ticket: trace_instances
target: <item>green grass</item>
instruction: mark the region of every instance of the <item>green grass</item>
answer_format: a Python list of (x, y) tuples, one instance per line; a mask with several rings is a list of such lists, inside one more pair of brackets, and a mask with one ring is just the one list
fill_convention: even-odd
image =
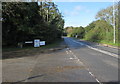
[[(96, 43), (107, 44), (113, 46), (120, 47), (120, 43), (116, 42), (117, 43), (109, 42), (104, 40), (102, 41), (96, 41)], [(83, 39), (80, 40), (86, 40), (84, 37)], [(87, 40), (87, 41), (88, 41), (89, 40)], [(91, 41), (90, 40), (90, 42), (91, 42)]]
[(65, 48), (61, 46), (61, 44), (63, 41), (63, 39), (58, 39), (53, 42), (54, 43), (43, 45), (45, 46), (40, 46), (39, 48), (35, 48), (32, 46), (20, 48), (12, 47), (5, 47), (2, 49), (3, 53), (1, 54), (3, 54), (2, 59), (17, 58), (22, 57), (26, 57), (40, 55), (42, 53), (46, 53), (53, 52), (57, 50), (57, 48), (62, 48), (60, 49)]
[(109, 42), (105, 41), (101, 41), (100, 43), (106, 44), (114, 46), (120, 47), (120, 43), (116, 42), (118, 43)]
[(2, 48), (2, 52), (6, 52), (17, 51), (22, 50), (26, 50), (30, 49), (28, 50), (37, 49), (44, 49), (53, 48), (57, 46), (61, 43), (62, 40), (63, 42), (63, 39), (57, 39), (57, 40), (50, 44), (47, 44), (43, 46), (38, 47), (40, 48), (35, 48), (32, 46), (26, 46), (24, 47), (23, 45), (23, 48), (13, 47), (4, 47)]

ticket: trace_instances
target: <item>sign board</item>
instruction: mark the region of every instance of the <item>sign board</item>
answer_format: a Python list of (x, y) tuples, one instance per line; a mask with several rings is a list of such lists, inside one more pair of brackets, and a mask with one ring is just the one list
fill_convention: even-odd
[(33, 41), (27, 41), (24, 43), (33, 43)]
[(39, 39), (35, 39), (34, 42), (34, 47), (40, 47), (40, 40)]
[(45, 41), (40, 41), (40, 45), (45, 45)]

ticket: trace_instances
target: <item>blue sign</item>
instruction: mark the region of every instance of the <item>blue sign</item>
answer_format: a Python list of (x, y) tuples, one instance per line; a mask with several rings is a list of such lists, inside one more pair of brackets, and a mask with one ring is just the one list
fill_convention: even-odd
[(39, 39), (35, 39), (34, 42), (34, 47), (40, 47), (40, 40)]

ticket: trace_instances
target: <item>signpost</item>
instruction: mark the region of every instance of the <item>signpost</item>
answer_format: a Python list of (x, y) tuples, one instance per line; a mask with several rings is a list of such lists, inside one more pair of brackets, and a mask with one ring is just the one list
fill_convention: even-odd
[(40, 47), (40, 40), (39, 39), (35, 39), (34, 42), (34, 47)]
[[(45, 41), (40, 41), (39, 39), (35, 39), (34, 42), (34, 47), (40, 47), (40, 45), (45, 45)], [(24, 43), (29, 44), (33, 43), (33, 41), (27, 41)]]
[(40, 41), (40, 45), (45, 45), (45, 41)]
[(28, 43), (33, 43), (33, 41), (26, 41), (25, 43), (30, 44)]

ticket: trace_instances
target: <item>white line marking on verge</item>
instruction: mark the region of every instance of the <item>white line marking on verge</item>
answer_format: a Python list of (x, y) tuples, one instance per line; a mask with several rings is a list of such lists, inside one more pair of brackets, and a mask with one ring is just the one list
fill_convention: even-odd
[(72, 41), (75, 42), (81, 45), (86, 45), (84, 44), (76, 41)]
[(95, 50), (108, 55), (118, 58), (118, 55), (113, 53), (110, 53), (110, 52), (99, 49), (86, 45), (88, 48)]
[(81, 44), (86, 46), (91, 49), (95, 50), (108, 55), (118, 58), (118, 55), (110, 52), (99, 49), (95, 48), (85, 44), (79, 42), (73, 41), (75, 42), (81, 45)]

